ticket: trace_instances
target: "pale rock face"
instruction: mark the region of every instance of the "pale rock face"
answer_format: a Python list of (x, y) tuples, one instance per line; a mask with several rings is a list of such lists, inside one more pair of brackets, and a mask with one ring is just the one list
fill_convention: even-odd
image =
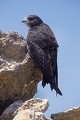
[(44, 113), (39, 112), (35, 112), (32, 110), (31, 110), (27, 109), (29, 110), (24, 110), (19, 112), (14, 118), (13, 120), (49, 120), (51, 119), (47, 119), (43, 114)]
[(0, 32), (0, 115), (6, 107), (14, 102), (14, 101), (22, 99), (23, 100), (27, 100), (33, 97), (37, 90), (37, 86), (38, 82), (42, 79), (42, 75), (38, 68), (36, 66), (33, 62), (30, 57), (27, 53), (27, 44), (25, 40), (21, 35), (16, 32), (11, 32), (5, 33), (1, 31)]
[(13, 120), (51, 120), (47, 118), (46, 118), (43, 113), (44, 112), (48, 109), (49, 104), (47, 99), (44, 99), (35, 98), (31, 99), (23, 103), (23, 104), (20, 108), (19, 106), (18, 113), (14, 118)]
[(11, 119), (16, 120), (51, 120), (47, 118), (46, 118), (43, 113), (44, 112), (48, 109), (49, 104), (47, 99), (44, 99), (34, 98), (29, 100), (28, 100), (24, 102), (20, 101), (22, 100), (18, 101), (17, 101), (12, 104), (7, 108), (5, 110), (2, 114), (1, 116), (1, 120), (13, 120)]
[(46, 99), (34, 98), (32, 99), (31, 99), (23, 103), (24, 104), (20, 107), (19, 108), (18, 110), (21, 111), (21, 110), (30, 109), (34, 111), (43, 112), (44, 112), (48, 109), (49, 105), (48, 100)]

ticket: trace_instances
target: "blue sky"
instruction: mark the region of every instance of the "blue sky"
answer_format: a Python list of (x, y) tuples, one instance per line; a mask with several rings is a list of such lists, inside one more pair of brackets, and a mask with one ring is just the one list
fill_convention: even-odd
[(62, 97), (58, 95), (57, 98), (55, 92), (56, 91), (51, 91), (49, 85), (48, 85), (43, 89), (41, 86), (41, 82), (39, 83), (38, 88), (38, 93), (34, 96), (36, 97), (43, 98), (47, 98), (49, 101), (50, 106), (46, 113), (44, 113), (48, 116), (50, 116), (51, 113), (54, 113), (61, 112), (70, 108), (76, 106), (80, 105), (80, 0), (35, 0), (12, 0), (14, 1), (9, 0), (5, 1), (6, 0), (0, 0), (0, 29), (4, 31), (5, 32), (12, 31), (10, 30), (19, 32), (22, 36), (26, 37), (28, 29), (25, 25), (21, 23), (22, 19), (26, 16), (30, 15), (31, 14), (35, 14), (41, 17), (43, 21), (49, 25), (53, 31), (55, 35), (59, 45), (58, 53), (58, 57), (59, 77), (59, 87), (63, 93), (63, 95)]

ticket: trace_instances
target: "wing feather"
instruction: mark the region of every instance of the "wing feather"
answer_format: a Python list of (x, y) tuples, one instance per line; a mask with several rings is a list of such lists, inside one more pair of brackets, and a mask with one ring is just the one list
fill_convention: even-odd
[[(53, 78), (53, 69), (51, 68), (53, 68), (51, 64), (51, 57), (49, 53), (44, 51), (44, 50), (40, 48), (37, 44), (31, 41), (28, 43), (29, 47), (30, 48), (28, 48), (30, 52), (29, 53), (31, 57), (32, 57), (34, 61), (37, 65), (43, 74), (43, 79), (45, 82), (46, 83), (51, 83)], [(51, 74), (52, 72), (52, 76)]]

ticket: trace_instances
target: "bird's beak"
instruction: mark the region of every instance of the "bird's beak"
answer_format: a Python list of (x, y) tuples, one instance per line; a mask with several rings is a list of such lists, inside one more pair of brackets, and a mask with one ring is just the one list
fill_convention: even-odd
[(22, 21), (22, 23), (24, 23), (28, 22), (28, 19), (26, 18), (25, 17)]
[(23, 23), (26, 21), (24, 20), (20, 21)]

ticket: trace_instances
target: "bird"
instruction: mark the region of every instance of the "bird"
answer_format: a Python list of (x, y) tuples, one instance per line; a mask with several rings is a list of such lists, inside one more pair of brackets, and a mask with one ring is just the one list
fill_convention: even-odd
[(39, 16), (35, 15), (30, 15), (26, 17), (22, 20), (22, 24), (23, 22), (29, 29), (27, 35), (27, 46), (28, 52), (30, 56), (33, 60), (34, 62), (40, 70), (41, 71), (43, 75), (42, 84), (43, 88), (47, 85), (45, 84), (50, 84), (50, 87), (52, 91), (53, 89), (57, 92), (55, 93), (58, 94), (62, 96), (62, 93), (58, 86), (58, 71), (57, 58), (57, 54), (59, 45), (58, 44), (55, 36), (53, 32), (49, 26), (45, 23), (42, 20)]

